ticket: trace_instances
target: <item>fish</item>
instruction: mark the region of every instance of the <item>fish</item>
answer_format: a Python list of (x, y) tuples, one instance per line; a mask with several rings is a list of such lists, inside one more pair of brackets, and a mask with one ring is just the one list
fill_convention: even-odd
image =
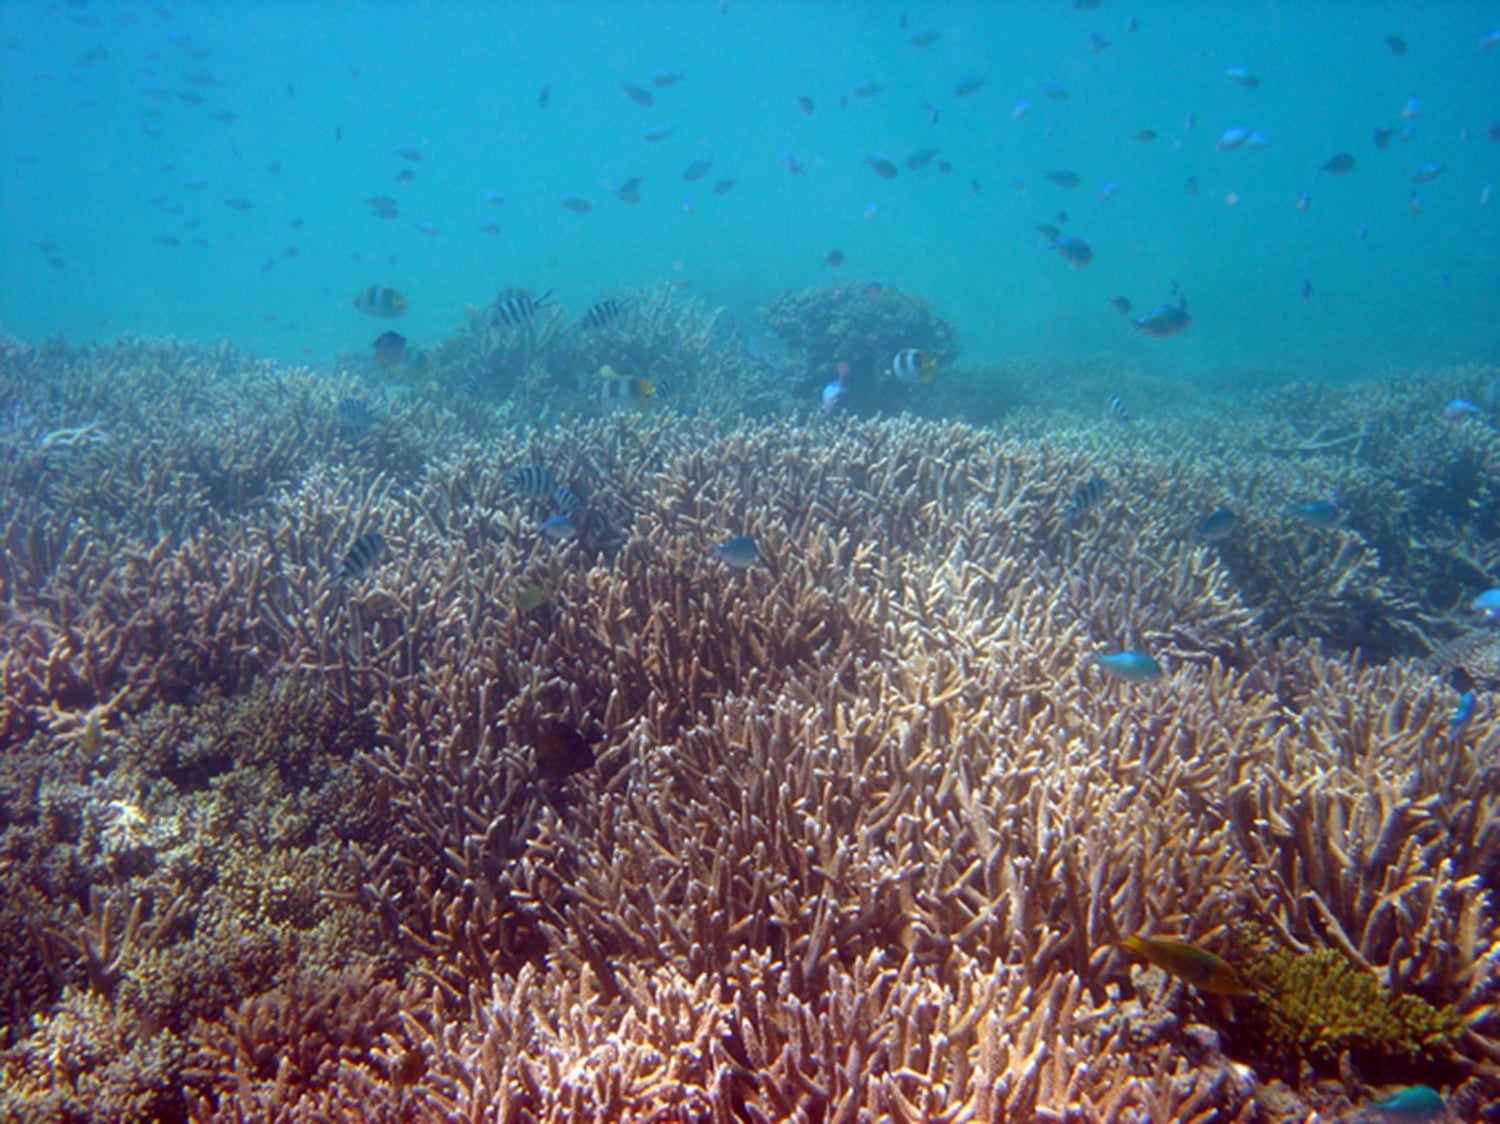
[(1421, 113), (1421, 105), (1419, 99), (1414, 97), (1407, 100), (1403, 105), (1400, 112), (1400, 116), (1407, 121), (1415, 118)]
[(661, 125), (653, 125), (645, 128), (642, 133), (642, 138), (648, 142), (659, 142), (666, 139), (671, 135), (673, 131), (670, 127)]
[(856, 295), (863, 297), (871, 297), (877, 295), (883, 291), (883, 285), (879, 280), (872, 279), (865, 282), (857, 288)]
[(1409, 176), (1409, 181), (1414, 184), (1421, 184), (1429, 182), (1435, 179), (1445, 171), (1445, 165), (1438, 163), (1425, 163), (1412, 171)]
[(1463, 399), (1453, 399), (1443, 408), (1443, 416), (1445, 420), (1452, 422), (1459, 421), (1470, 415), (1482, 415), (1483, 411), (1480, 407), (1473, 403)]
[(1027, 99), (1023, 98), (1014, 103), (1011, 113), (1012, 120), (1019, 121), (1025, 117), (1031, 108), (1031, 102)]
[(540, 532), (546, 537), (557, 541), (561, 541), (576, 536), (577, 529), (571, 517), (567, 514), (556, 514), (544, 520), (539, 526)]
[(1377, 126), (1372, 129), (1372, 142), (1375, 147), (1380, 150), (1384, 150), (1388, 148), (1392, 137), (1395, 133), (1395, 130), (1387, 129)]
[(420, 162), (422, 159), (422, 152), (414, 145), (407, 144), (399, 147), (395, 150), (395, 154), (406, 160), (413, 162)]
[(736, 569), (745, 569), (760, 559), (759, 549), (755, 539), (751, 536), (741, 535), (729, 539), (715, 548), (711, 553), (711, 557), (715, 558)]
[(1384, 37), (1385, 43), (1392, 54), (1398, 56), (1402, 56), (1408, 53), (1408, 44), (1405, 38), (1398, 35), (1389, 34)]
[(1221, 507), (1213, 512), (1202, 521), (1192, 535), (1190, 542), (1213, 544), (1223, 542), (1232, 535), (1239, 523), (1239, 518), (1231, 509)]
[(508, 494), (515, 496), (530, 497), (549, 496), (557, 486), (551, 473), (544, 465), (525, 465), (508, 470), (502, 480)]
[(1256, 75), (1244, 68), (1234, 67), (1225, 71), (1226, 76), (1245, 89), (1254, 90), (1260, 88), (1261, 82)]
[(1310, 210), (1312, 203), (1310, 189), (1303, 189), (1296, 201), (1295, 205), (1300, 212), (1305, 214)]
[(582, 509), (584, 504), (581, 498), (568, 486), (559, 484), (552, 492), (551, 497), (552, 501), (562, 512), (569, 513)]
[(1323, 528), (1331, 527), (1338, 522), (1341, 514), (1337, 504), (1328, 500), (1317, 500), (1305, 503), (1288, 505), (1284, 510), (1287, 516), (1314, 527)]
[(721, 195), (726, 194), (733, 189), (737, 182), (737, 179), (725, 179), (716, 182), (712, 189), (712, 193), (716, 195)]
[(1098, 199), (1102, 202), (1109, 200), (1117, 191), (1119, 186), (1116, 181), (1108, 181), (1100, 187)]
[(1081, 238), (1071, 235), (1063, 235), (1052, 242), (1049, 248), (1057, 252), (1067, 265), (1074, 270), (1085, 268), (1091, 263), (1093, 256), (1091, 248), (1088, 243)]
[(1204, 992), (1232, 996), (1242, 996), (1250, 993), (1227, 962), (1218, 956), (1193, 944), (1164, 938), (1127, 936), (1117, 943), (1153, 965)]
[(1106, 407), (1107, 415), (1120, 423), (1128, 425), (1132, 419), (1122, 396), (1118, 392), (1109, 396)]
[(908, 156), (905, 162), (906, 168), (910, 171), (917, 171), (929, 164), (940, 152), (936, 149), (921, 149)]
[(485, 202), (491, 206), (502, 206), (505, 202), (505, 197), (497, 190), (485, 190), (484, 196)]
[(949, 160), (942, 159), (937, 161), (936, 167), (940, 174), (948, 175), (953, 171), (953, 166)]
[(1132, 650), (1126, 650), (1110, 654), (1098, 653), (1093, 656), (1091, 661), (1109, 676), (1128, 682), (1139, 683), (1149, 682), (1162, 678), (1164, 673), (1160, 665), (1151, 656)]
[(907, 348), (898, 352), (892, 361), (888, 373), (894, 376), (898, 382), (909, 385), (913, 385), (932, 381), (936, 375), (937, 362), (931, 355), (917, 348)]
[(1103, 477), (1095, 474), (1075, 490), (1062, 512), (1063, 523), (1071, 523), (1075, 521), (1100, 502), (1108, 494), (1109, 484)]
[(338, 401), (334, 407), (334, 415), (337, 422), (340, 436), (347, 441), (357, 441), (372, 429), (380, 420), (380, 411), (358, 398), (347, 396)]
[(867, 99), (872, 97), (882, 91), (883, 87), (873, 81), (867, 80), (857, 84), (851, 91), (852, 96), (863, 99)]
[(630, 82), (620, 82), (620, 88), (631, 101), (640, 107), (649, 107), (654, 105), (654, 97), (649, 91), (638, 85)]
[(810, 116), (814, 114), (816, 109), (815, 104), (811, 98), (805, 95), (799, 95), (797, 99), (797, 103), (802, 112), (806, 115)]
[(937, 30), (927, 29), (913, 34), (909, 41), (912, 47), (920, 49), (931, 45), (941, 38), (943, 33)]
[(1140, 143), (1149, 143), (1153, 141), (1157, 138), (1158, 134), (1155, 130), (1149, 129), (1143, 129), (1134, 134), (1133, 139)]
[(496, 220), (492, 219), (486, 219), (480, 221), (477, 225), (478, 229), (483, 233), (489, 235), (496, 235), (500, 233), (502, 228), (500, 223)]
[(1487, 623), (1496, 621), (1500, 621), (1500, 588), (1492, 588), (1475, 597), (1471, 603), (1471, 607), (1480, 617), (1482, 621)]
[(1355, 167), (1356, 161), (1353, 156), (1345, 152), (1339, 152), (1332, 156), (1319, 167), (1319, 171), (1331, 175), (1341, 176), (1346, 174)]
[(622, 303), (615, 299), (607, 299), (597, 303), (589, 308), (582, 317), (581, 326), (588, 330), (600, 330), (612, 324), (620, 317), (624, 310)]
[(1230, 151), (1239, 147), (1247, 141), (1254, 130), (1245, 126), (1234, 126), (1223, 131), (1216, 142), (1216, 146), (1219, 151)]
[(549, 103), (551, 94), (550, 85), (545, 85), (540, 88), (537, 97), (537, 102), (538, 108), (546, 108)]
[(825, 256), (824, 263), (827, 267), (838, 268), (843, 264), (845, 259), (844, 254), (839, 249), (834, 249)]
[(676, 84), (685, 78), (685, 72), (664, 68), (654, 71), (651, 80), (652, 84), (659, 88), (666, 88)]
[(1496, 45), (1500, 45), (1500, 27), (1487, 33), (1478, 41), (1477, 48), (1480, 52), (1487, 52), (1494, 48)]
[(1490, 203), (1493, 193), (1493, 184), (1487, 181), (1481, 190), (1478, 201), (1481, 206), (1486, 206)]
[(1110, 41), (1105, 39), (1103, 36), (1096, 32), (1092, 32), (1088, 34), (1086, 41), (1086, 48), (1091, 55), (1100, 55), (1112, 45)]
[(712, 167), (713, 161), (707, 158), (695, 160), (690, 163), (682, 174), (682, 178), (687, 181), (692, 182), (702, 179)]
[(1169, 338), (1182, 332), (1191, 324), (1191, 318), (1187, 311), (1185, 298), (1179, 297), (1178, 304), (1164, 303), (1157, 306), (1145, 316), (1131, 321), (1140, 335), (1154, 338)]
[(621, 183), (612, 185), (606, 184), (607, 189), (618, 199), (628, 204), (638, 204), (641, 199), (639, 189), (642, 181), (642, 177), (633, 177)]
[(778, 161), (784, 165), (791, 174), (801, 174), (805, 173), (805, 165), (800, 162), (790, 150), (781, 153), (778, 157)]
[(825, 385), (821, 394), (821, 410), (825, 415), (831, 413), (837, 406), (839, 402), (848, 392), (845, 382), (845, 372), (841, 370), (834, 380)]
[(404, 355), (407, 342), (405, 337), (396, 332), (388, 330), (375, 339), (372, 344), (373, 350), (373, 361), (377, 367), (388, 368), (396, 365)]
[(248, 199), (241, 197), (235, 197), (224, 200), (227, 206), (240, 211), (247, 211), (252, 208), (252, 203)]
[(1447, 1119), (1447, 1108), (1443, 1098), (1436, 1090), (1424, 1085), (1410, 1087), (1389, 1096), (1370, 1102), (1350, 1118), (1350, 1124), (1420, 1124)]
[(863, 159), (879, 177), (885, 179), (895, 179), (898, 173), (895, 164), (887, 158), (866, 154)]
[(1128, 297), (1122, 295), (1110, 298), (1109, 302), (1112, 308), (1121, 316), (1128, 316), (1132, 310), (1132, 304)]
[(518, 612), (523, 615), (530, 614), (545, 605), (551, 596), (549, 589), (545, 585), (533, 584), (525, 587), (517, 593), (515, 600), (515, 605)]
[(610, 409), (633, 408), (644, 410), (650, 405), (655, 389), (652, 383), (646, 379), (621, 377), (608, 365), (600, 368), (599, 374), (603, 380), (600, 393), (600, 400), (603, 406)]
[(405, 297), (394, 288), (371, 285), (357, 294), (353, 300), (354, 307), (370, 316), (385, 319), (399, 318), (408, 310), (408, 303)]
[(959, 80), (955, 85), (953, 91), (954, 96), (960, 98), (966, 98), (977, 92), (985, 83), (986, 79), (982, 77), (966, 77)]
[(595, 755), (589, 743), (574, 726), (555, 717), (544, 720), (538, 729), (533, 747), (535, 767), (539, 777), (551, 780), (558, 780), (586, 771), (595, 764)]
[(1477, 712), (1477, 696), (1473, 690), (1467, 690), (1461, 695), (1457, 706), (1448, 726), (1448, 737), (1455, 742), (1461, 740), (1465, 731)]
[(1065, 189), (1075, 189), (1081, 184), (1081, 177), (1075, 172), (1069, 169), (1058, 169), (1045, 172), (1044, 176), (1047, 180), (1055, 185)]
[(346, 553), (337, 571), (337, 577), (341, 582), (355, 580), (366, 574), (383, 553), (386, 547), (386, 541), (379, 532), (371, 531), (358, 537)]
[(1042, 84), (1039, 88), (1043, 95), (1051, 100), (1058, 101), (1069, 100), (1071, 96), (1070, 91), (1058, 84), (1049, 82)]
[(491, 323), (519, 327), (531, 322), (539, 310), (550, 306), (550, 289), (535, 299), (528, 290), (507, 290), (496, 298), (491, 307), (490, 316)]

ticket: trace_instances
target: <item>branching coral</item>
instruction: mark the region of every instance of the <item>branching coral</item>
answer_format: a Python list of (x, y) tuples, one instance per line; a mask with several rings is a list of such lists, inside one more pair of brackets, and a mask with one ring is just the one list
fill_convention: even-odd
[[(1245, 442), (1211, 465), (1183, 445), (1181, 432), (1019, 437), (908, 418), (735, 421), (659, 411), (514, 433), (448, 417), (439, 394), (414, 396), (383, 416), (392, 445), (340, 438), (321, 391), (322, 420), (290, 443), (284, 485), (236, 501), (226, 489), (190, 537), (161, 544), (124, 533), (113, 554), (50, 508), (20, 509), (4, 565), (8, 727), (2, 811), (8, 886), (54, 908), (37, 951), (8, 923), (5, 948), (52, 959), (54, 973), (8, 975), (40, 1017), (2, 1062), (48, 1097), (67, 1080), (40, 1068), (62, 1010), (87, 999), (94, 1019), (133, 1019), (138, 1040), (110, 1039), (126, 1055), (159, 1040), (164, 1067), (182, 1076), (181, 1034), (193, 1033), (192, 1097), (179, 1116), (354, 1115), (373, 1117), (1098, 1120), (1248, 1118), (1280, 1054), (1242, 1047), (1240, 1016), (1120, 954), (1122, 934), (1164, 934), (1225, 950), (1237, 925), (1258, 924), (1289, 959), (1329, 948), (1400, 1006), (1443, 1012), (1443, 1081), (1468, 1076), (1474, 1105), (1491, 1098), (1500, 1024), (1496, 915), (1500, 803), (1485, 755), (1496, 721), (1482, 709), (1463, 740), (1446, 733), (1451, 693), (1414, 662), (1365, 667), (1308, 639), (1430, 633), (1441, 614), (1387, 570), (1384, 538), (1412, 524), (1346, 442), (1267, 461)], [(650, 294), (596, 339), (561, 330), (547, 350), (686, 346), (666, 294)], [(582, 498), (576, 538), (558, 543), (538, 531), (555, 498), (513, 487), (521, 467), (539, 468)], [(117, 802), (173, 827), (149, 837), (149, 863), (101, 863)], [(1149, 684), (1108, 681), (1090, 657), (1128, 646), (1154, 655), (1165, 674)], [(1240, 501), (1246, 542), (1192, 543), (1200, 509)], [(1302, 530), (1283, 508), (1330, 488), (1348, 511), (1339, 528)], [(367, 570), (339, 572), (351, 542), (377, 529), (387, 546)], [(735, 570), (710, 552), (739, 533), (755, 536), (759, 561)], [(29, 434), (88, 423), (84, 392)], [(1066, 512), (1080, 486), (1098, 475), (1109, 487), (1086, 512)], [(552, 765), (556, 738), (588, 747), (577, 769)], [(1328, 1039), (1308, 1059), (1324, 1067), (1347, 1041)], [(523, 612), (516, 595), (534, 586), (547, 597)], [(704, 363), (726, 341), (705, 328)], [(412, 451), (389, 475), (384, 451)]]

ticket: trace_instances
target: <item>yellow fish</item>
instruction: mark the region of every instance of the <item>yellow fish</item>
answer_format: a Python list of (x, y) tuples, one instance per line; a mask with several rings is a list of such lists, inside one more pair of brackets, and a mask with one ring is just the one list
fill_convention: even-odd
[(398, 318), (407, 311), (408, 301), (394, 288), (371, 285), (357, 294), (352, 302), (356, 308), (371, 316), (384, 319)]
[(1191, 944), (1163, 938), (1128, 936), (1119, 940), (1118, 945), (1132, 951), (1150, 963), (1202, 991), (1222, 995), (1241, 996), (1251, 994), (1240, 982), (1232, 967), (1217, 955)]
[(526, 587), (517, 594), (515, 601), (517, 610), (523, 615), (528, 614), (538, 609), (549, 600), (550, 593), (546, 585), (534, 584)]

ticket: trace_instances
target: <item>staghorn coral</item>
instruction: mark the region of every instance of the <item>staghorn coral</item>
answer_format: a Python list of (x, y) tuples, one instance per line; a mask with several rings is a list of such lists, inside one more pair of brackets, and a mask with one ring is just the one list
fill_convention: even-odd
[[(121, 524), (118, 560), (49, 510), (27, 510), (6, 564), (6, 671), (20, 705), (2, 806), (7, 881), (55, 910), (44, 947), (9, 945), (55, 964), (6, 966), (29, 1015), (4, 1065), (45, 1054), (44, 1023), (99, 962), (97, 998), (164, 1051), (194, 1033), (193, 1094), (161, 1115), (578, 1118), (1228, 1119), (1295, 1114), (1257, 1107), (1280, 1062), (1238, 1049), (1229, 1017), (1186, 987), (1130, 964), (1112, 944), (1125, 932), (1166, 932), (1217, 947), (1248, 917), (1293, 952), (1334, 947), (1391, 994), (1451, 1011), (1462, 1027), (1444, 1066), (1478, 1116), (1497, 1095), (1497, 810), (1493, 717), (1481, 708), (1462, 746), (1443, 733), (1451, 695), (1414, 661), (1367, 667), (1278, 623), (1246, 596), (1231, 551), (1192, 545), (1193, 498), (1250, 496), (1245, 530), (1272, 526), (1283, 504), (1335, 482), (1376, 568), (1359, 568), (1350, 590), (1377, 588), (1382, 613), (1427, 630), (1439, 607), (1411, 598), (1376, 541), (1411, 516), (1373, 520), (1391, 491), (1364, 479), (1347, 443), (1270, 463), (1249, 437), (1211, 465), (1166, 421), (1159, 432), (996, 434), (954, 422), (610, 417), (527, 433), (450, 417), (437, 397), (415, 396), (380, 423), (424, 465), (419, 476), (385, 473), (383, 446), (329, 439), (327, 415), (299, 441), (286, 484), (204, 520), (190, 540), (162, 547)], [(540, 464), (587, 498), (587, 529), (566, 545), (537, 534), (546, 500), (509, 494), (506, 471)], [(537, 745), (559, 722), (591, 742), (595, 766), (562, 779), (538, 767)], [(1089, 656), (1124, 644), (1150, 650), (1167, 672), (1152, 685), (1105, 682)], [(155, 828), (125, 867), (101, 858), (125, 825), (109, 802), (134, 802)], [(364, 576), (336, 580), (347, 543), (378, 527), (389, 550)], [(708, 552), (732, 533), (755, 534), (763, 561), (732, 572)], [(1083, 520), (1063, 520), (1069, 497), (1096, 472), (1111, 491)], [(134, 615), (170, 623), (109, 663), (120, 626)], [(1343, 1092), (1298, 1095), (1335, 1115), (1360, 1088), (1354, 1073)], [(163, 907), (185, 892), (189, 903), (157, 940), (157, 913), (133, 901)], [(534, 583), (550, 592), (545, 608), (521, 614), (514, 595)], [(154, 607), (175, 582), (191, 592), (180, 610)], [(1283, 566), (1288, 547), (1274, 530), (1264, 565)]]

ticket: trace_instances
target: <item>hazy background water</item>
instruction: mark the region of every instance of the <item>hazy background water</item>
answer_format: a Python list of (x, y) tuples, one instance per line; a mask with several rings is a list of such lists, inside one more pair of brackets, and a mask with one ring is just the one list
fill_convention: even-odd
[[(554, 291), (572, 311), (619, 289), (677, 277), (691, 294), (745, 318), (784, 290), (868, 277), (924, 296), (961, 329), (967, 362), (1026, 355), (1116, 354), (1162, 370), (1272, 369), (1321, 376), (1498, 356), (1499, 202), (1481, 204), (1485, 184), (1500, 178), (1500, 146), (1486, 132), (1500, 117), (1500, 51), (1476, 46), (1500, 21), (1496, 3), (1104, 3), (1082, 12), (1069, 3), (696, 3), (38, 3), (0, 2), (0, 325), (15, 336), (227, 338), (267, 356), (319, 362), (368, 344), (385, 327), (350, 304), (367, 284), (395, 285), (412, 303), (398, 327), (418, 345), (437, 342), (504, 286)], [(1195, 322), (1174, 340), (1141, 339), (1107, 302), (1127, 294), (1141, 313), (1169, 297), (1173, 281), (1186, 293)], [(1062, 209), (1096, 255), (1088, 269), (1070, 270), (1035, 231)], [(932, 147), (953, 164), (879, 179), (863, 160)], [(1270, 147), (1218, 152), (1219, 133), (1238, 124), (1261, 130)], [(1411, 98), (1410, 136), (1378, 152), (1371, 128), (1396, 126)], [(641, 204), (619, 203), (602, 183), (643, 176)], [(400, 218), (378, 219), (363, 201), (384, 194), (399, 200)], [(1316, 170), (1341, 149), (1359, 162), (1341, 179)], [(1077, 170), (1083, 185), (1064, 191), (1042, 178), (1055, 167)], [(580, 216), (558, 206), (564, 191), (589, 197), (596, 210)], [(701, 156), (715, 162), (704, 181), (684, 183), (682, 169)], [(1413, 187), (1410, 172), (1428, 161), (1447, 167), (1435, 181)], [(656, 104), (644, 109), (624, 96), (622, 80), (650, 89)], [(1252, 70), (1263, 84), (1248, 91), (1224, 76), (1230, 66)], [(962, 77), (986, 79), (970, 98), (953, 96)], [(650, 84), (661, 68), (685, 75), (669, 89)], [(943, 36), (922, 50), (908, 40), (929, 27)], [(789, 150), (807, 169), (793, 176), (777, 159)], [(674, 130), (660, 143), (641, 139), (651, 124)], [(1041, 93), (1049, 81), (1070, 91), (1064, 102)], [(883, 88), (868, 99), (850, 93), (866, 80)], [(1404, 36), (1410, 52), (1394, 55), (1386, 35)], [(847, 258), (838, 271), (822, 264), (835, 247)], [(727, 195), (710, 191), (720, 178), (739, 180)], [(1111, 44), (1092, 54), (1090, 32)]]

